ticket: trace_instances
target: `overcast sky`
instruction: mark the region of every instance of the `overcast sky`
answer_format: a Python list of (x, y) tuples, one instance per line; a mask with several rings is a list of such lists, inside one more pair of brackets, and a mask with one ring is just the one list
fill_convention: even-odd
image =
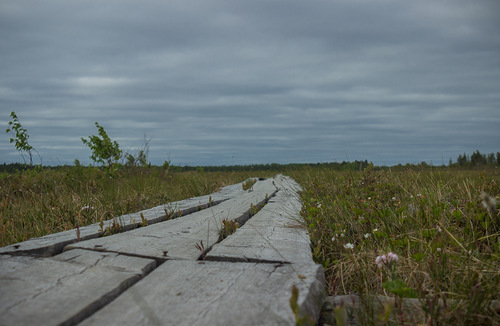
[(436, 0), (402, 1), (370, 0), (172, 0), (166, 1), (98, 0), (0, 0), (0, 148), (0, 163), (23, 162), (5, 131), (11, 111), (15, 111), (30, 135), (29, 142), (42, 156), (44, 164), (72, 164), (75, 158), (88, 165), (90, 152), (80, 139), (97, 133), (94, 122), (99, 122), (124, 151), (133, 151), (143, 144), (144, 136), (151, 138), (149, 160), (156, 165), (168, 160), (177, 165), (223, 165), (264, 163), (331, 162), (366, 160), (382, 165), (427, 162), (440, 165), (464, 152), (470, 154), (477, 149), (483, 153), (500, 152), (500, 1)]

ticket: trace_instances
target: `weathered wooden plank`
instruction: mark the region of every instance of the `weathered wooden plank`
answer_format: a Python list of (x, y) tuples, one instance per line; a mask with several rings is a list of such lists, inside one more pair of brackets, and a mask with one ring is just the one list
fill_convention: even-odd
[(298, 193), (303, 190), (301, 186), (293, 179), (290, 177), (279, 174), (274, 177), (275, 183), (280, 190), (282, 190), (286, 191), (288, 195), (292, 195), (297, 196)]
[(201, 255), (201, 251), (196, 248), (196, 244), (202, 241), (205, 249), (209, 248), (217, 242), (223, 218), (233, 220), (242, 218), (247, 219), (251, 204), (256, 205), (264, 202), (273, 195), (276, 190), (272, 179), (258, 181), (251, 190), (213, 207), (179, 218), (132, 230), (128, 232), (71, 244), (66, 249), (80, 248), (116, 252), (137, 255), (159, 259), (196, 259)]
[(234, 234), (215, 245), (207, 255), (206, 260), (257, 261), (279, 262), (298, 263), (313, 263), (309, 237), (305, 228), (301, 225), (300, 216), (301, 202), (295, 193), (281, 189), (269, 202), (264, 208), (255, 215), (244, 225), (236, 230)]
[(111, 303), (84, 321), (81, 325), (104, 325), (109, 324), (132, 325), (295, 325), (295, 318), (290, 307), (291, 288), (294, 284), (299, 290), (298, 303), (302, 314), (308, 314), (316, 318), (319, 314), (324, 294), (324, 280), (323, 269), (318, 265), (287, 265), (221, 262), (179, 261), (172, 260), (164, 263), (140, 282), (136, 284)]
[(154, 260), (135, 257), (129, 257), (111, 253), (102, 253), (83, 250), (72, 250), (50, 258), (38, 258), (23, 256), (0, 255), (0, 325), (48, 325), (73, 324), (83, 319), (108, 303), (126, 289), (153, 269), (156, 265)]
[[(210, 195), (202, 196), (179, 201), (162, 205), (136, 213), (124, 215), (116, 218), (124, 230), (129, 230), (137, 227), (142, 223), (141, 214), (148, 220), (148, 224), (152, 224), (163, 221), (166, 216), (165, 209), (170, 214), (175, 214), (184, 216), (197, 211), (201, 208), (206, 208), (210, 205), (215, 205), (244, 193), (242, 186), (243, 183), (237, 183), (223, 188), (219, 191)], [(77, 230), (75, 229), (48, 235), (43, 237), (34, 238), (27, 241), (7, 246), (0, 248), (0, 254), (29, 255), (43, 257), (49, 257), (62, 252), (63, 248), (67, 245), (78, 241)], [(79, 233), (80, 241), (99, 237), (102, 233), (99, 223), (90, 225), (79, 228)], [(104, 229), (112, 223), (113, 219), (104, 222)]]

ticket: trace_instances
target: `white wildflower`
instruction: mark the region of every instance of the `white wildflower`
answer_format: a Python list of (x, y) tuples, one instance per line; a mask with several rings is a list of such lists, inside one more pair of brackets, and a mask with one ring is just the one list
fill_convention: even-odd
[(483, 192), (481, 193), (482, 205), (483, 207), (491, 212), (492, 214), (495, 213), (497, 202), (495, 198), (489, 195), (485, 192)]
[(344, 248), (349, 249), (353, 249), (354, 247), (354, 245), (350, 243), (348, 243), (344, 245)]

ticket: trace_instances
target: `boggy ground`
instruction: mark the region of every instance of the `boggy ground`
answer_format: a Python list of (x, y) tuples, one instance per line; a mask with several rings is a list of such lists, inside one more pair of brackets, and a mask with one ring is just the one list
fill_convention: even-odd
[[(362, 300), (377, 295), (396, 297), (399, 303), (404, 298), (415, 298), (421, 303), (422, 322), (447, 325), (499, 324), (500, 314), (491, 303), (499, 300), (500, 286), (500, 213), (494, 202), (500, 198), (500, 177), (496, 169), (469, 171), (430, 168), (421, 170), (407, 169), (380, 169), (370, 166), (361, 171), (338, 171), (322, 167), (304, 167), (282, 171), (296, 180), (305, 189), (302, 193), (304, 222), (309, 231), (314, 259), (325, 267), (328, 291), (332, 295), (358, 294), (360, 298), (361, 312), (358, 316), (361, 324), (407, 324), (413, 322), (397, 306), (373, 304), (373, 300)], [(0, 175), (0, 246), (6, 245), (88, 224), (178, 200), (211, 193), (223, 186), (240, 182), (250, 177), (269, 177), (275, 175), (276, 171), (218, 172), (169, 172), (157, 167), (123, 170), (110, 174), (93, 167), (67, 167), (56, 169), (41, 169)]]

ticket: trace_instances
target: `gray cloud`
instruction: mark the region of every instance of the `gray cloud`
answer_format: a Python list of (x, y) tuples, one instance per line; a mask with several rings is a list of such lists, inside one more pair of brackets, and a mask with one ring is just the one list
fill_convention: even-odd
[[(244, 1), (201, 0), (197, 1), (50, 1), (3, 2), (0, 6), (0, 104), (0, 121), (8, 122), (10, 110), (14, 110), (31, 135), (30, 141), (48, 163), (70, 163), (76, 158), (88, 163), (89, 153), (79, 139), (95, 133), (94, 121), (98, 121), (125, 150), (141, 146), (145, 134), (151, 138), (150, 160), (157, 165), (170, 158), (174, 164), (228, 164), (318, 162), (366, 159), (379, 164), (431, 161), (439, 163), (476, 149), (489, 153), (499, 151), (500, 93), (500, 23), (497, 18), (500, 7), (497, 1), (440, 1), (397, 2), (385, 0), (291, 1), (266, 0)], [(9, 135), (2, 133), (0, 137), (0, 156), (4, 162), (20, 161), (15, 149), (8, 141)]]

